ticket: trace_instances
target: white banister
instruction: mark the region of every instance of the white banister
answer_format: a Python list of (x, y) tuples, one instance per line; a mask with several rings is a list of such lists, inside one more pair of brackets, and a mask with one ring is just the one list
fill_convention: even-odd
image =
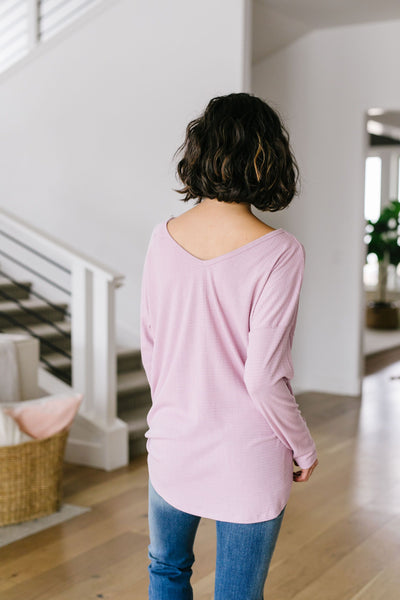
[[(115, 290), (122, 285), (123, 275), (69, 246), (0, 207), (0, 229), (23, 244), (22, 252), (26, 261), (27, 248), (35, 252), (35, 258), (44, 256), (52, 260), (52, 274), (56, 265), (70, 273), (70, 289), (72, 377), (72, 389), (83, 394), (84, 399), (79, 412), (81, 419), (72, 429), (68, 440), (66, 456), (67, 460), (109, 470), (128, 464), (128, 431), (126, 423), (117, 418), (117, 365), (115, 319)], [(61, 385), (54, 376), (41, 375), (50, 393), (67, 389), (65, 382)], [(19, 245), (15, 243), (15, 258), (17, 258)]]
[(42, 247), (44, 243), (49, 252), (49, 256), (52, 256), (52, 252), (56, 253), (58, 259), (63, 260), (70, 265), (74, 259), (83, 265), (93, 272), (98, 271), (105, 274), (108, 278), (116, 281), (118, 288), (122, 283), (124, 276), (120, 273), (106, 266), (99, 261), (88, 256), (62, 241), (32, 225), (15, 215), (1, 207), (0, 208), (0, 218), (3, 223), (8, 224), (15, 230), (18, 230), (22, 235), (27, 235), (32, 242), (38, 242)]

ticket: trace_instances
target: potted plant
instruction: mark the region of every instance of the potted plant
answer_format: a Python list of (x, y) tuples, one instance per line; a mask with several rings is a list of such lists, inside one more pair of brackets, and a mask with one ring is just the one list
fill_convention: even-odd
[(384, 207), (378, 220), (374, 222), (367, 220), (365, 241), (367, 245), (367, 254), (371, 253), (375, 253), (378, 259), (379, 272), (378, 299), (367, 304), (366, 321), (367, 327), (383, 329), (395, 329), (399, 327), (399, 323), (398, 308), (394, 303), (387, 301), (387, 275), (388, 265), (391, 264), (397, 267), (400, 262), (400, 202), (397, 200), (392, 200), (388, 205)]

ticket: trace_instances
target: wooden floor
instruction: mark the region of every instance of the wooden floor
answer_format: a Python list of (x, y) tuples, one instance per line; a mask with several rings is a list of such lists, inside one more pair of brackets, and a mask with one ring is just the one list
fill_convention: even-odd
[[(364, 381), (362, 399), (316, 393), (300, 394), (297, 398), (317, 445), (320, 464), (309, 482), (293, 485), (265, 589), (265, 600), (400, 600), (400, 354), (399, 350), (390, 354), (391, 365), (385, 366), (384, 354), (371, 358)], [(144, 456), (125, 467), (111, 473), (65, 464), (65, 502), (93, 507), (91, 511), (69, 521), (0, 549), (0, 600), (146, 600), (148, 585), (147, 462)], [(215, 521), (201, 519), (194, 548), (195, 558), (192, 580), (195, 600), (213, 600), (215, 553)]]

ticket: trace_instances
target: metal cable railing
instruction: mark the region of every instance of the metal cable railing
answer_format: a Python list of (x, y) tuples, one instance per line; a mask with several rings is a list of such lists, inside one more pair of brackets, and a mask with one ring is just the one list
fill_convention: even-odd
[[(71, 353), (68, 352), (42, 335), (37, 333), (27, 324), (22, 323), (12, 315), (1, 309), (1, 301), (0, 303), (0, 318), (4, 319), (8, 322), (25, 331), (31, 336), (39, 340), (40, 360), (49, 370), (53, 374), (65, 382), (69, 384), (72, 376), (50, 362), (43, 354), (43, 345), (68, 359), (68, 361), (72, 361)], [(0, 289), (0, 297), (15, 304), (26, 314), (33, 316), (39, 323), (43, 323), (51, 327), (63, 338), (69, 340), (71, 339), (71, 333), (62, 329), (58, 324), (44, 316), (37, 311), (25, 305), (22, 300), (13, 296), (3, 289)], [(26, 285), (10, 277), (7, 273), (0, 269), (0, 275), (7, 280), (13, 285), (27, 293), (27, 295), (36, 297), (44, 303), (50, 308), (58, 312), (62, 318), (71, 317), (71, 315), (67, 308), (64, 308), (50, 301), (40, 293), (31, 289), (31, 285)], [(41, 259), (70, 275), (72, 271), (34, 248), (26, 244), (5, 231), (0, 229), (0, 234), (14, 243), (30, 252)], [(71, 292), (34, 269), (20, 261), (13, 256), (1, 249), (0, 254), (10, 261), (36, 276), (42, 280), (71, 297)], [(72, 368), (69, 364), (67, 368)]]
[(23, 329), (29, 333), (34, 338), (39, 339), (40, 343), (45, 345), (51, 348), (56, 352), (66, 357), (71, 360), (72, 358), (71, 354), (65, 350), (57, 346), (42, 336), (41, 336), (34, 331), (26, 324), (22, 324), (16, 319), (10, 315), (0, 310), (0, 315), (8, 320), (19, 328)]
[(10, 260), (19, 266), (23, 268), (52, 286), (67, 294), (67, 295), (71, 295), (71, 292), (65, 288), (64, 288), (50, 279), (18, 260), (6, 252), (0, 249), (0, 254), (9, 260)]
[(64, 271), (69, 274), (71, 274), (70, 270), (64, 266), (50, 258), (46, 255), (26, 244), (17, 238), (6, 232), (0, 229), (0, 234), (22, 247), (26, 249), (33, 254), (45, 260), (49, 263)]
[[(62, 355), (71, 360), (71, 354), (64, 350), (60, 348), (51, 342), (47, 340), (33, 331), (26, 325), (24, 325), (19, 322), (10, 315), (5, 314), (0, 310), (0, 316), (3, 316), (14, 324), (28, 332), (30, 336), (31, 336), (39, 340), (39, 350), (42, 344), (46, 345), (54, 350), (58, 353)], [(63, 370), (58, 368), (45, 358), (40, 351), (40, 361), (44, 363), (52, 373), (62, 380), (66, 383), (70, 384), (71, 380), (70, 375)]]
[[(33, 316), (40, 321), (44, 323), (49, 325), (58, 331), (63, 337), (70, 338), (71, 336), (70, 332), (65, 331), (62, 329), (55, 323), (49, 319), (48, 319), (36, 311), (30, 308), (23, 305), (19, 299), (12, 296), (0, 288), (0, 296), (8, 299), (12, 302), (19, 306), (25, 313)], [(0, 304), (0, 316), (6, 316), (7, 313), (1, 309), (1, 302)]]
[(70, 384), (71, 382), (71, 378), (69, 374), (55, 366), (42, 356), (41, 355), (40, 360), (40, 361), (44, 363), (48, 368), (51, 373), (55, 375), (66, 383)]
[[(63, 316), (72, 317), (69, 311), (54, 304), (47, 299), (41, 294), (31, 289), (31, 286), (27, 286), (15, 280), (8, 275), (0, 269), (0, 274), (4, 277), (8, 279), (12, 284), (29, 293), (46, 303), (49, 306), (55, 310), (62, 312)], [(68, 291), (67, 291), (68, 295), (72, 294)], [(0, 253), (2, 253), (1, 249)]]

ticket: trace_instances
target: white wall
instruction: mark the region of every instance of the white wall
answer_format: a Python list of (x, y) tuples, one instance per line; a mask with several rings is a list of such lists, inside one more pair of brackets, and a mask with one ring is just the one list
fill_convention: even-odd
[(362, 267), (364, 260), (363, 182), (366, 135), (364, 129), (365, 111), (371, 107), (400, 110), (400, 79), (398, 75), (400, 48), (400, 20), (388, 23), (370, 24), (316, 31), (256, 65), (253, 70), (253, 87), (255, 92), (280, 109), (291, 132), (294, 149), (300, 164), (303, 180), (303, 192), (285, 212), (265, 215), (265, 222), (281, 226), (294, 233), (306, 248), (306, 269), (293, 352), (296, 374), (294, 378), (296, 389), (317, 390), (345, 394), (359, 394), (363, 365), (361, 354), (363, 316)]
[(139, 300), (142, 269), (147, 244), (153, 225), (171, 215), (177, 215), (189, 208), (172, 189), (177, 186), (172, 155), (182, 141), (187, 122), (199, 114), (212, 96), (244, 90), (249, 79), (248, 22), (249, 0), (228, 0), (192, 2), (185, 0), (108, 0), (97, 10), (58, 38), (48, 41), (32, 58), (0, 77), (0, 201), (2, 206), (126, 275), (125, 285), (117, 291), (118, 341), (138, 346), (139, 340)]

